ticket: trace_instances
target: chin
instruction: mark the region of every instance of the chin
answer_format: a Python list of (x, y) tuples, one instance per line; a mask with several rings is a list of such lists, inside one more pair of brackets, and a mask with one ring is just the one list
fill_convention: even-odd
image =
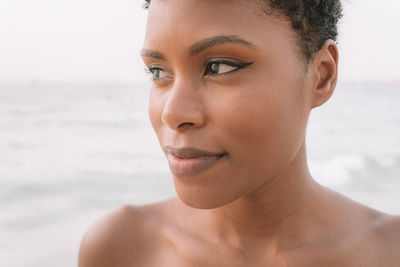
[(214, 187), (211, 191), (210, 188), (204, 187), (193, 186), (186, 185), (182, 185), (176, 180), (180, 178), (174, 177), (174, 181), (175, 187), (176, 192), (181, 201), (190, 207), (200, 209), (213, 209), (221, 207), (226, 205), (234, 201), (239, 198), (236, 194), (226, 192), (226, 188), (222, 188), (222, 190), (216, 190)]

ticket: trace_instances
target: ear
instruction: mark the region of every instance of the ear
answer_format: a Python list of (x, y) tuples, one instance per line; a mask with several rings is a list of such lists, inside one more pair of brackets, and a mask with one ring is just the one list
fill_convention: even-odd
[(338, 49), (336, 43), (332, 40), (327, 40), (324, 44), (322, 48), (315, 54), (313, 59), (311, 68), (314, 73), (313, 77), (312, 100), (312, 108), (318, 107), (326, 102), (330, 98), (334, 91), (336, 85), (338, 73), (338, 57), (339, 59)]

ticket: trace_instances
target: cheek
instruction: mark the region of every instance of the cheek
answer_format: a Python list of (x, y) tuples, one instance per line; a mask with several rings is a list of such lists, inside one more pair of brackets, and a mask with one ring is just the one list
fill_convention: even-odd
[(164, 103), (162, 95), (158, 92), (156, 91), (158, 90), (151, 89), (150, 92), (148, 107), (148, 112), (150, 121), (158, 137), (159, 133), (161, 124), (161, 118), (162, 110)]
[(288, 92), (281, 90), (268, 91), (268, 88), (263, 88), (252, 94), (248, 94), (229, 98), (225, 98), (224, 103), (215, 114), (219, 114), (215, 120), (219, 121), (220, 133), (224, 138), (227, 150), (231, 152), (232, 165), (236, 172), (248, 171), (254, 175), (267, 174), (273, 175), (287, 162), (291, 160), (301, 145), (304, 137), (306, 120), (304, 114), (299, 113), (301, 102)]

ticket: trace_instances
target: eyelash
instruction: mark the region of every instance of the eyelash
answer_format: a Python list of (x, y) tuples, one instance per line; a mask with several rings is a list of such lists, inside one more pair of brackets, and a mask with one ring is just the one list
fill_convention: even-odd
[[(242, 62), (223, 60), (208, 60), (207, 62), (206, 60), (203, 76), (219, 76), (229, 74), (236, 71), (243, 69), (252, 64), (254, 63), (252, 62)], [(218, 74), (219, 73), (211, 73), (213, 64), (225, 65), (236, 68), (232, 70), (227, 72)], [(148, 67), (150, 68), (145, 68), (145, 72), (149, 74), (152, 81), (155, 81), (163, 79), (162, 77), (157, 78), (156, 76), (155, 78), (155, 71), (157, 71), (164, 72), (165, 70), (161, 67)]]
[(160, 67), (151, 67), (147, 68), (145, 67), (144, 69), (146, 73), (150, 76), (150, 80), (155, 81), (161, 79), (159, 78), (155, 78), (154, 75), (154, 71), (159, 70), (159, 71), (163, 71), (164, 70)]
[[(205, 65), (204, 76), (217, 76), (229, 74), (245, 68), (250, 65), (254, 63), (252, 62), (241, 62), (225, 60), (208, 60)], [(215, 74), (211, 73), (210, 74), (206, 73), (209, 71), (210, 73), (212, 70), (212, 65), (215, 64), (225, 65), (236, 68), (232, 70), (224, 73), (219, 74)]]

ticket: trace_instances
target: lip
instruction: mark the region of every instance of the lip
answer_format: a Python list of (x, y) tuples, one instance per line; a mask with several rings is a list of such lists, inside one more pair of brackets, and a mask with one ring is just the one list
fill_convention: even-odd
[(189, 148), (175, 149), (171, 147), (166, 147), (165, 150), (170, 168), (171, 172), (178, 176), (192, 176), (200, 173), (205, 171), (209, 169), (219, 162), (220, 159), (228, 154), (225, 152), (211, 152), (194, 148)]

